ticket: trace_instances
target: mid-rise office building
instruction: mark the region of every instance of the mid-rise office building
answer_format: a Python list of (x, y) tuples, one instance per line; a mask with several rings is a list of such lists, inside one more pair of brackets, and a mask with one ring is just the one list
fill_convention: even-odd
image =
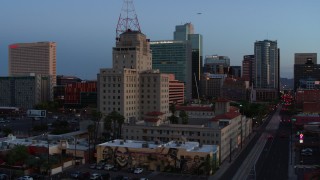
[[(294, 64), (294, 90), (297, 91), (297, 89), (301, 88), (302, 89), (312, 89), (317, 86), (318, 86), (318, 82), (320, 81), (320, 64), (316, 64), (313, 62), (316, 62), (316, 55), (314, 55), (313, 58), (309, 57), (305, 59), (300, 59), (297, 64)], [(303, 64), (299, 64), (303, 62), (306, 62)], [(306, 56), (301, 56), (304, 57)]]
[(190, 100), (192, 92), (192, 59), (191, 55), (192, 49), (191, 43), (188, 41), (154, 41), (150, 43), (150, 47), (152, 51), (152, 69), (159, 69), (161, 73), (174, 74), (176, 79), (185, 84), (185, 98)]
[(240, 78), (242, 73), (241, 72), (241, 66), (230, 66), (229, 72), (229, 76), (231, 76), (233, 78)]
[(222, 97), (233, 101), (242, 101), (249, 100), (249, 96), (250, 88), (249, 81), (247, 81), (242, 78), (226, 78), (223, 84), (222, 89)]
[(213, 98), (217, 98), (222, 97), (222, 89), (225, 78), (227, 78), (227, 74), (214, 74), (204, 73), (202, 76), (200, 84), (201, 93), (201, 97), (205, 98), (209, 98), (209, 99)]
[(169, 104), (183, 104), (184, 102), (184, 83), (180, 82), (179, 81), (175, 79), (174, 74), (169, 74)]
[(83, 81), (79, 78), (74, 76), (71, 76), (57, 75), (57, 83), (55, 87), (54, 88), (54, 100), (57, 101), (58, 101), (62, 104), (64, 104), (65, 98), (65, 90), (67, 85), (70, 84), (77, 83)]
[(29, 76), (16, 76), (0, 77), (0, 106), (5, 106), (18, 107), (26, 109), (33, 108), (33, 106), (42, 102), (49, 101), (50, 93), (50, 76), (40, 75), (36, 75), (32, 74)]
[(228, 74), (230, 65), (230, 58), (227, 56), (209, 55), (205, 57), (204, 69), (204, 73), (217, 74)]
[(253, 78), (255, 73), (254, 70), (255, 70), (254, 66), (255, 67), (254, 63), (255, 61), (255, 56), (253, 55), (246, 55), (243, 57), (242, 66), (242, 78), (243, 78), (248, 81), (249, 81), (250, 86), (251, 86), (253, 82)]
[(138, 31), (127, 30), (117, 38), (116, 47), (113, 48), (113, 68), (101, 68), (98, 77), (98, 108), (100, 112), (107, 115), (113, 111), (117, 111), (125, 117), (125, 122), (143, 119), (146, 114), (153, 111), (164, 113), (165, 115), (169, 113), (169, 74), (162, 74), (157, 70), (152, 70), (152, 59), (149, 41), (144, 34)]
[(294, 64), (306, 64), (307, 62), (308, 61), (314, 63), (312, 64), (317, 64), (317, 53), (295, 53), (294, 56)]
[(65, 92), (64, 107), (76, 107), (80, 108), (89, 106), (93, 107), (97, 107), (97, 82), (95, 81), (81, 81), (83, 82), (79, 82), (68, 84), (65, 88)]

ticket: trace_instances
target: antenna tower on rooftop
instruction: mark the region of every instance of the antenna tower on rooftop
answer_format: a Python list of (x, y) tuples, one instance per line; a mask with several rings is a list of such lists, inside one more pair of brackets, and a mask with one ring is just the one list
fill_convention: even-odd
[(140, 27), (133, 3), (133, 0), (124, 0), (124, 1), (121, 12), (119, 18), (116, 30), (116, 37), (118, 38), (120, 34), (129, 30), (133, 31), (137, 31), (141, 32)]

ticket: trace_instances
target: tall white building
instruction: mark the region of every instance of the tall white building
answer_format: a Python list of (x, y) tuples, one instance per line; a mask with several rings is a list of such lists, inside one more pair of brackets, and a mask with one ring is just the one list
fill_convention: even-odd
[(139, 31), (133, 31), (129, 29), (117, 38), (116, 47), (113, 48), (113, 68), (101, 68), (98, 77), (98, 105), (99, 111), (106, 115), (113, 111), (117, 111), (125, 117), (125, 122), (129, 122), (129, 120), (142, 120), (146, 114), (150, 112), (160, 112), (165, 114), (169, 114), (169, 74), (160, 74), (159, 70), (152, 70), (152, 58), (149, 41), (144, 34)]

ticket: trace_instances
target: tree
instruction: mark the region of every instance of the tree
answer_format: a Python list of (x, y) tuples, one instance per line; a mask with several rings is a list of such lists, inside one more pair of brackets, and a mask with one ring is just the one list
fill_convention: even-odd
[(175, 103), (171, 103), (169, 107), (169, 109), (173, 115), (175, 114), (176, 110), (176, 103), (174, 102)]
[(172, 114), (169, 118), (170, 123), (173, 124), (178, 124), (178, 122), (179, 118)]
[(179, 116), (181, 119), (182, 124), (188, 124), (188, 114), (183, 110), (179, 112)]
[(121, 137), (121, 133), (122, 125), (124, 122), (125, 118), (121, 114), (116, 111), (113, 111), (107, 115), (105, 119), (105, 128), (108, 128), (107, 131), (110, 127), (111, 129), (111, 121), (113, 125), (113, 129), (110, 130), (113, 132), (113, 134), (116, 134), (116, 138), (117, 138)]
[(204, 170), (206, 175), (210, 175), (212, 170), (212, 157), (211, 159), (210, 155), (207, 155), (205, 160), (204, 163)]
[(7, 157), (7, 163), (10, 165), (15, 165), (20, 164), (20, 165), (24, 164), (24, 162), (28, 159), (29, 155), (27, 147), (22, 145), (16, 145), (15, 147), (11, 149), (6, 157)]
[(95, 127), (95, 125), (93, 124), (91, 124), (87, 126), (87, 128), (89, 135), (88, 142), (89, 146), (88, 150), (89, 154), (88, 152), (89, 156), (88, 155), (89, 158), (89, 164), (91, 161), (91, 155), (90, 151), (92, 139), (94, 133)]
[(102, 117), (102, 113), (99, 111), (93, 110), (92, 113), (92, 119), (94, 122), (93, 141), (94, 139), (93, 146), (94, 144), (93, 151), (94, 153), (96, 149), (95, 149), (96, 147), (98, 136), (99, 127), (100, 121)]

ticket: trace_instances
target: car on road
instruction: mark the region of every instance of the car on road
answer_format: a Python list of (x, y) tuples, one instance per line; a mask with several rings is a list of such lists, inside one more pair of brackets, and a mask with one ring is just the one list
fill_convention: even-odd
[(98, 173), (94, 173), (90, 175), (90, 180), (103, 180), (102, 176), (100, 176), (102, 175)]
[(137, 168), (134, 170), (134, 174), (139, 174), (143, 172), (143, 168)]
[(115, 167), (113, 166), (115, 165), (110, 164), (106, 164), (104, 167), (105, 170), (110, 170)]
[(301, 155), (308, 156), (312, 156), (313, 152), (314, 151), (310, 148), (306, 148), (301, 150)]

